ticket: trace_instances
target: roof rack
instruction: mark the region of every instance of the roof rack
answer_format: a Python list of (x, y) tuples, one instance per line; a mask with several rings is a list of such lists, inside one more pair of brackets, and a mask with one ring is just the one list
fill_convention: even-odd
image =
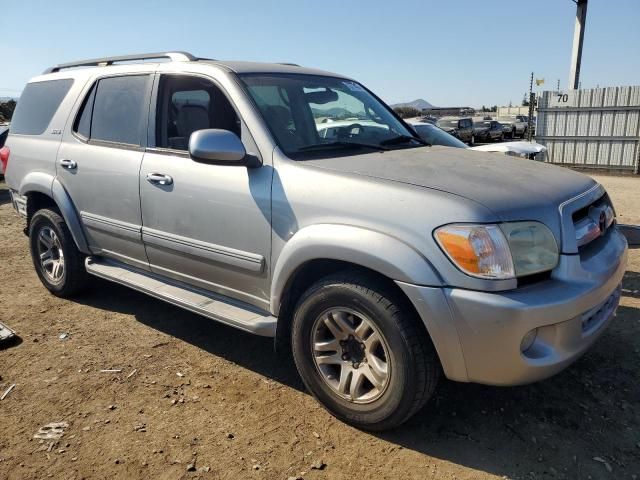
[(283, 62), (279, 62), (278, 64), (286, 66), (289, 66), (300, 67), (300, 65), (295, 63)]
[(171, 62), (180, 61), (194, 61), (198, 58), (187, 52), (179, 51), (173, 52), (164, 52), (141, 54), (108, 57), (92, 59), (56, 65), (45, 70), (43, 74), (53, 73), (64, 69), (87, 66), (108, 66), (118, 62), (125, 62), (141, 60), (146, 60), (168, 58)]

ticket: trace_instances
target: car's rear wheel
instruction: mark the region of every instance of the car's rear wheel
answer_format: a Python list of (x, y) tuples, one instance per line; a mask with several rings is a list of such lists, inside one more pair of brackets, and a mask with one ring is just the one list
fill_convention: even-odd
[(87, 286), (89, 278), (84, 265), (85, 256), (79, 252), (62, 216), (54, 209), (43, 209), (36, 212), (31, 219), (29, 230), (30, 249), (33, 263), (39, 278), (45, 287), (53, 294), (62, 297), (67, 297), (77, 293)]
[(400, 297), (383, 282), (371, 275), (343, 273), (328, 277), (311, 286), (300, 300), (294, 316), (292, 328), (292, 349), (297, 368), (306, 386), (325, 408), (338, 418), (357, 427), (372, 430), (384, 430), (401, 424), (422, 407), (432, 394), (440, 374), (440, 365), (434, 348), (426, 332)]

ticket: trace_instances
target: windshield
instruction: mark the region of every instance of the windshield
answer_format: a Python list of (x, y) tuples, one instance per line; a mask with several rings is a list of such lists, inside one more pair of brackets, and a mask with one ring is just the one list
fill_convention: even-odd
[(438, 127), (430, 124), (414, 124), (413, 127), (423, 140), (432, 145), (438, 145), (461, 148), (467, 148), (467, 145)]
[(313, 152), (331, 156), (337, 150), (347, 150), (351, 153), (368, 153), (377, 150), (423, 146), (414, 139), (414, 135), (390, 112), (388, 108), (359, 84), (353, 81), (333, 77), (297, 74), (245, 74), (241, 77), (281, 149), (290, 157), (297, 158)]
[(458, 126), (458, 120), (453, 119), (443, 120), (441, 119), (436, 122), (436, 125), (442, 128), (442, 127), (447, 128), (457, 128)]

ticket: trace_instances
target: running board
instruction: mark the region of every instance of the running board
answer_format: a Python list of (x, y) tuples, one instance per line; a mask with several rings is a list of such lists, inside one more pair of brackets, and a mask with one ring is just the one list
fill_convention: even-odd
[(267, 313), (238, 301), (232, 300), (216, 294), (169, 281), (155, 274), (135, 269), (119, 262), (98, 257), (88, 257), (85, 262), (87, 272), (98, 277), (121, 284), (151, 296), (228, 325), (258, 335), (275, 338), (277, 319)]

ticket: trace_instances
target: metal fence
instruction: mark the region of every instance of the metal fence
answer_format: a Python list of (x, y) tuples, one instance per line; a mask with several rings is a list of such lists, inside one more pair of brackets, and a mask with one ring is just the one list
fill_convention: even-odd
[(640, 154), (640, 86), (631, 86), (562, 91), (545, 91), (538, 100), (538, 111), (535, 140), (548, 148), (544, 161), (551, 163), (583, 168), (591, 168), (638, 173)]

